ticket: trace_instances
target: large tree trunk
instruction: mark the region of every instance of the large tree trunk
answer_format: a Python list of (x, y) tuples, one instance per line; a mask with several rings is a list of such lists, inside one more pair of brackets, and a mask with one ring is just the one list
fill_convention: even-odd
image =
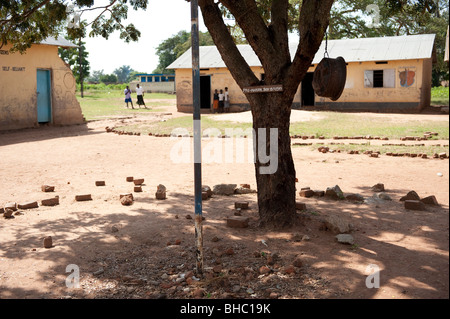
[[(283, 228), (292, 225), (296, 217), (295, 196), (295, 180), (296, 174), (291, 151), (291, 144), (289, 128), (292, 99), (287, 98), (281, 93), (269, 93), (269, 94), (254, 96), (250, 97), (252, 107), (253, 121), (253, 127), (256, 134), (255, 155), (255, 169), (258, 193), (258, 203), (260, 222), (260, 226), (267, 226), (277, 228)], [(276, 128), (276, 133), (271, 135), (270, 130)], [(265, 155), (270, 155), (270, 160), (268, 163)]]
[[(288, 40), (288, 0), (272, 0), (270, 9), (271, 19), (269, 24), (261, 18), (256, 0), (222, 0), (218, 3), (214, 0), (199, 0), (205, 24), (233, 78), (242, 88), (261, 84), (237, 48), (223, 20), (219, 3), (228, 9), (244, 32), (246, 38), (260, 60), (265, 73), (265, 84), (281, 84), (285, 90), (281, 93), (269, 93), (247, 94), (252, 112), (257, 144), (255, 169), (258, 191), (258, 204), (261, 225), (279, 228), (291, 225), (295, 218), (295, 170), (292, 157), (289, 131), (291, 107), (293, 98), (321, 43), (328, 25), (330, 11), (334, 0), (303, 0), (299, 20), (300, 41), (295, 56), (291, 59)], [(274, 149), (275, 143), (278, 147), (276, 154), (277, 166), (276, 170), (267, 172), (267, 166), (274, 163), (266, 163), (264, 156)], [(270, 142), (270, 128), (278, 129), (275, 141)], [(258, 149), (258, 145), (263, 140), (266, 144), (265, 149)], [(259, 129), (266, 129), (266, 134), (262, 133)]]

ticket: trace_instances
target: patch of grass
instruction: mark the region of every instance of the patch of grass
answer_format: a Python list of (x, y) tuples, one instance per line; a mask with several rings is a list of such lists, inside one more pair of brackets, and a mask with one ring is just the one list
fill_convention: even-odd
[(431, 90), (431, 105), (449, 105), (449, 87), (444, 87), (440, 86), (442, 87), (433, 87)]
[(151, 107), (153, 109), (138, 108), (136, 101), (136, 97), (132, 95), (133, 102), (135, 109), (132, 109), (130, 104), (128, 110), (124, 101), (123, 92), (118, 90), (91, 90), (83, 92), (84, 97), (82, 99), (80, 92), (75, 93), (80, 104), (84, 117), (88, 120), (92, 120), (117, 116), (130, 116), (138, 112), (158, 112), (165, 103), (160, 101), (152, 101), (152, 99), (174, 99), (175, 95), (160, 93), (147, 93), (144, 97), (147, 107)]
[(326, 138), (331, 138), (334, 136), (363, 136), (370, 135), (374, 136), (387, 137), (391, 139), (398, 139), (405, 136), (421, 136), (428, 131), (437, 132), (441, 140), (449, 137), (449, 130), (448, 121), (417, 121), (399, 122), (389, 119), (389, 114), (386, 114), (386, 117), (376, 117), (365, 118), (360, 115), (346, 113), (330, 112), (324, 112), (320, 114), (325, 118), (320, 120), (292, 123), (290, 127), (290, 135), (313, 135), (317, 137), (322, 136)]

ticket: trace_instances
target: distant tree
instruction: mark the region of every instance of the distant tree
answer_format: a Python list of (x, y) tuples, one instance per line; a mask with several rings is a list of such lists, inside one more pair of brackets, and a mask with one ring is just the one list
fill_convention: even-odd
[(133, 81), (136, 80), (137, 74), (144, 74), (147, 72), (143, 72), (132, 70), (129, 75), (126, 81), (128, 83)]
[(129, 76), (132, 71), (135, 71), (128, 65), (124, 65), (114, 70), (113, 72), (117, 77), (117, 81), (120, 83), (124, 83), (128, 81)]
[(89, 82), (93, 82), (96, 83), (100, 82), (100, 78), (104, 75), (104, 71), (103, 69), (101, 70), (96, 70), (92, 72), (90, 77), (88, 79)]
[(87, 80), (90, 74), (90, 65), (88, 59), (89, 54), (86, 49), (85, 42), (81, 41), (82, 42), (78, 42), (79, 48), (63, 48), (59, 47), (58, 52), (60, 56), (65, 62), (69, 64), (71, 68), (76, 79), (76, 83), (80, 83), (80, 51), (81, 53), (81, 68), (83, 80)]
[(100, 78), (100, 82), (108, 84), (109, 83), (117, 83), (118, 80), (116, 75), (114, 74), (105, 74), (107, 75), (102, 75)]

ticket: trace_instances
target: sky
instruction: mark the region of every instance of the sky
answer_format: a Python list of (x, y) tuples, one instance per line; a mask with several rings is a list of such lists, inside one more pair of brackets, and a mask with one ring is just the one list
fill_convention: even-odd
[[(141, 33), (140, 41), (127, 43), (119, 38), (119, 32), (112, 33), (108, 40), (98, 36), (93, 38), (87, 36), (84, 40), (86, 43), (86, 49), (89, 54), (89, 58), (91, 73), (96, 70), (104, 70), (104, 74), (110, 74), (116, 69), (124, 65), (128, 65), (136, 71), (150, 73), (158, 66), (158, 57), (155, 52), (160, 43), (183, 30), (190, 32), (191, 28), (191, 20), (190, 3), (184, 0), (149, 0), (147, 10), (134, 11), (130, 6), (128, 13), (128, 18), (123, 22), (124, 26), (132, 22)], [(101, 11), (83, 13), (82, 19), (90, 21), (96, 17)], [(199, 11), (199, 27), (202, 32), (207, 31), (202, 19), (200, 9)], [(104, 0), (95, 1), (95, 7), (110, 2)]]

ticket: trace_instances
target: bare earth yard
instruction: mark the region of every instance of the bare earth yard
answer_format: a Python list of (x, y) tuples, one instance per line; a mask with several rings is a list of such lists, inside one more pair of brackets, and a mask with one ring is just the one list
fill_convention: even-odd
[[(11, 219), (0, 217), (0, 298), (259, 298), (361, 298), (388, 299), (449, 298), (449, 160), (381, 156), (377, 158), (343, 153), (320, 153), (304, 147), (293, 148), (299, 190), (303, 187), (320, 190), (337, 185), (346, 193), (358, 193), (367, 198), (374, 196), (371, 186), (382, 182), (393, 201), (358, 203), (320, 198), (296, 198), (307, 204), (307, 210), (299, 213), (299, 224), (283, 232), (257, 228), (258, 216), (256, 194), (226, 196), (215, 196), (203, 202), (204, 217), (205, 276), (199, 280), (191, 275), (195, 265), (194, 220), (185, 218), (188, 214), (194, 217), (193, 164), (172, 164), (169, 151), (180, 140), (166, 137), (118, 135), (105, 132), (105, 127), (119, 125), (121, 119), (90, 122), (86, 125), (66, 127), (45, 127), (14, 132), (0, 133), (0, 207), (7, 203), (37, 201), (59, 195), (60, 205), (22, 210)], [(248, 163), (203, 164), (203, 184), (212, 187), (220, 183), (247, 184), (256, 189), (253, 163)], [(337, 243), (334, 232), (322, 228), (324, 217), (337, 215), (354, 225), (354, 246)], [(426, 211), (406, 210), (399, 199), (412, 189), (422, 197), (434, 195), (441, 206), (427, 206)], [(226, 218), (234, 213), (234, 202), (240, 200), (248, 200), (251, 208), (241, 213), (250, 218), (250, 228), (238, 229), (226, 227)], [(145, 179), (142, 193), (134, 193), (135, 202), (130, 206), (121, 206), (119, 194), (133, 192), (133, 183), (125, 181), (128, 176)], [(80, 273), (80, 288), (66, 288), (67, 265), (78, 265)], [(380, 268), (380, 287), (370, 289), (365, 286), (373, 264)], [(167, 200), (154, 199), (157, 184), (167, 186)], [(53, 236), (53, 248), (43, 248), (42, 240), (45, 236)], [(74, 197), (79, 194), (92, 194), (92, 201), (77, 202)], [(43, 193), (40, 187), (45, 184), (55, 186), (55, 193)], [(94, 186), (97, 180), (104, 180), (107, 186)]]

